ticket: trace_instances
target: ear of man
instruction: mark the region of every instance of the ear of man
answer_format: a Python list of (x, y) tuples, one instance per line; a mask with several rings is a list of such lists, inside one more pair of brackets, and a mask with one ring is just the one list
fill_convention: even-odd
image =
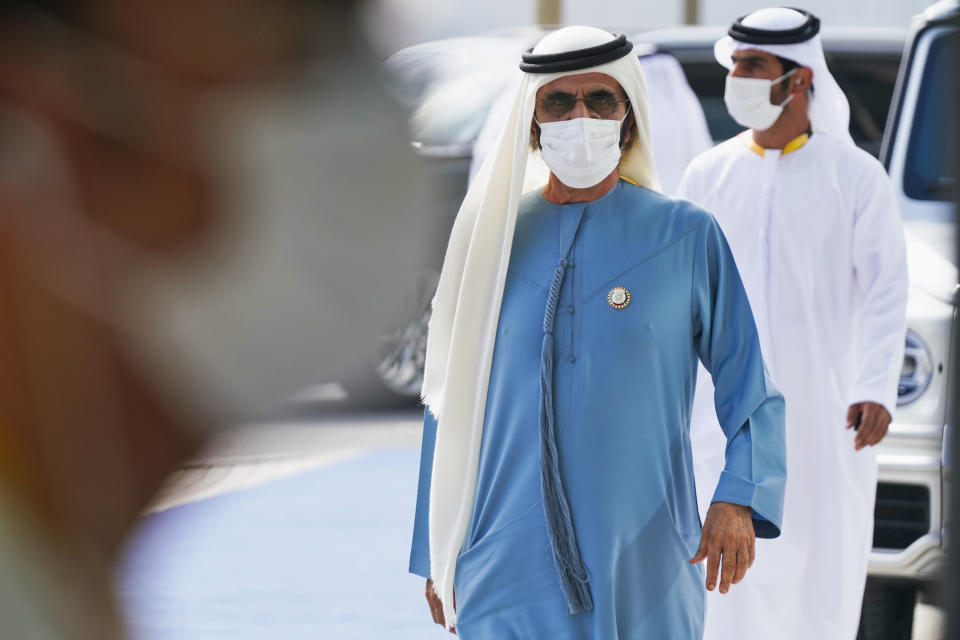
[(812, 81), (813, 71), (808, 67), (800, 67), (794, 75), (794, 79), (792, 81), (792, 89), (795, 91), (799, 91), (804, 92), (810, 89), (812, 85)]
[(795, 99), (805, 94), (809, 96), (809, 93), (812, 87), (812, 70), (807, 67), (799, 67), (795, 73), (789, 78), (785, 79), (785, 90), (784, 97), (793, 94), (795, 95)]
[(621, 128), (620, 149), (625, 150), (629, 148), (634, 138), (635, 124), (635, 120), (633, 111), (631, 108), (625, 119)]
[(812, 70), (807, 67), (798, 67), (794, 73), (789, 77), (782, 80), (773, 88), (772, 98), (775, 97), (771, 102), (780, 103), (787, 99), (790, 95), (794, 95), (794, 100), (810, 91), (812, 84)]

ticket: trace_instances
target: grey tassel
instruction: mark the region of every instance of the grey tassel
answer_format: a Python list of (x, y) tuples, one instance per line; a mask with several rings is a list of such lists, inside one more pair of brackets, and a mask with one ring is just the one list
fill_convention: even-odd
[(579, 550), (569, 505), (562, 484), (559, 465), (555, 424), (553, 392), (554, 348), (553, 329), (557, 305), (568, 262), (564, 257), (556, 270), (550, 287), (543, 325), (544, 336), (541, 359), (540, 452), (541, 483), (545, 516), (553, 553), (554, 567), (562, 588), (569, 614), (592, 610), (593, 604), (588, 575)]

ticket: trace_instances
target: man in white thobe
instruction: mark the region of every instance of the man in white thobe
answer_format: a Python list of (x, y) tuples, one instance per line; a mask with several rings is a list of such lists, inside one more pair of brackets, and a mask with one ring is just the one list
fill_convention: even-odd
[[(907, 278), (903, 230), (892, 188), (881, 164), (853, 144), (848, 132), (849, 106), (825, 64), (816, 16), (794, 9), (762, 9), (737, 20), (715, 47), (716, 60), (730, 70), (724, 99), (733, 118), (749, 129), (699, 156), (688, 167), (677, 192), (714, 213), (731, 245), (752, 307), (769, 371), (786, 398), (788, 471), (783, 534), (777, 541), (757, 541), (756, 557), (763, 558), (736, 590), (720, 598), (708, 593), (705, 639), (753, 638), (854, 639), (857, 630), (872, 534), (876, 478), (874, 446), (885, 435), (895, 406), (904, 345)], [(723, 457), (708, 457), (715, 428), (709, 377), (700, 375), (691, 433), (701, 511), (711, 500), (705, 489), (714, 486)]]

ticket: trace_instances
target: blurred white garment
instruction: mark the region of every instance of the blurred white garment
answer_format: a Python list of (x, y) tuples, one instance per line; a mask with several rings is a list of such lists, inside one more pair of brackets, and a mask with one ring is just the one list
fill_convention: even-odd
[(700, 102), (688, 83), (679, 62), (672, 56), (665, 54), (655, 54), (641, 57), (640, 62), (648, 83), (654, 161), (665, 193), (673, 192), (689, 162), (699, 154), (711, 147), (713, 143)]
[[(879, 162), (849, 142), (815, 130), (809, 141), (804, 134), (782, 150), (758, 148), (749, 130), (699, 156), (690, 164), (677, 192), (715, 214), (729, 242), (751, 304), (769, 372), (786, 399), (787, 435), (787, 485), (781, 538), (756, 541), (756, 560), (744, 579), (726, 594), (708, 593), (705, 639), (811, 639), (852, 640), (856, 636), (872, 534), (877, 470), (874, 448), (854, 449), (855, 431), (845, 428), (848, 406), (863, 401), (879, 402), (893, 415), (904, 346), (907, 279), (904, 234), (891, 184)], [(700, 371), (695, 398), (691, 434), (698, 499), (704, 517), (723, 464), (709, 375)]]
[[(654, 53), (638, 57), (647, 83), (651, 129), (650, 133), (654, 161), (663, 191), (672, 194), (688, 163), (700, 153), (710, 148), (712, 141), (700, 103), (687, 82), (681, 66), (674, 57), (666, 54)], [(520, 78), (519, 73), (513, 82), (493, 104), (475, 142), (470, 170), (471, 184), (483, 161), (503, 130)], [(523, 192), (544, 185), (549, 174), (537, 153), (531, 155)]]

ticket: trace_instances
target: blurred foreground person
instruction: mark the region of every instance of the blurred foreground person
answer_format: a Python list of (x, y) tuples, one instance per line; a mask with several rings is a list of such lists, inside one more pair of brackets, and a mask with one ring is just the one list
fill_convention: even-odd
[[(731, 255), (714, 218), (701, 209), (660, 194), (652, 161), (645, 85), (639, 63), (627, 38), (589, 27), (567, 27), (550, 34), (522, 57), (524, 76), (499, 143), (488, 156), (461, 206), (451, 237), (431, 319), (423, 394), (426, 406), (420, 480), (410, 570), (427, 578), (426, 595), (434, 619), (469, 640), (517, 638), (698, 638), (702, 634), (704, 586), (727, 592), (752, 563), (754, 536), (778, 536), (784, 479), (783, 400), (766, 376), (752, 316)], [(726, 441), (727, 465), (701, 533), (691, 463), (688, 429), (698, 358), (710, 370), (717, 387), (716, 404)], [(530, 148), (538, 149), (551, 172), (544, 188), (520, 195)]]
[[(373, 87), (355, 81), (376, 67), (356, 45), (352, 3), (329, 3), (307, 10), (307, 3), (248, 0), (47, 2), (6, 2), (0, 12), (0, 512), (0, 638), (106, 640), (123, 635), (110, 595), (113, 564), (125, 536), (158, 486), (197, 447), (212, 426), (253, 417), (281, 396), (333, 372), (359, 343), (370, 341), (386, 289), (406, 270), (405, 253), (395, 251), (388, 270), (369, 257), (418, 234), (405, 194), (420, 187), (402, 167), (407, 156), (402, 115), (386, 109)], [(389, 202), (391, 215), (375, 220)], [(381, 177), (371, 186), (366, 169)]]
[[(720, 640), (732, 638), (855, 638), (872, 538), (877, 467), (872, 447), (885, 436), (896, 404), (898, 378), (903, 357), (907, 287), (904, 236), (893, 191), (881, 164), (853, 144), (848, 132), (849, 108), (845, 97), (827, 69), (818, 32), (820, 21), (810, 13), (783, 8), (760, 10), (738, 19), (715, 47), (717, 61), (729, 69), (725, 98), (731, 116), (749, 130), (694, 159), (683, 179), (678, 193), (713, 212), (727, 235), (755, 315), (761, 343), (772, 376), (786, 398), (788, 471), (783, 537), (774, 544), (757, 544), (758, 566), (730, 598), (709, 598), (705, 637)], [(692, 430), (702, 511), (710, 500), (705, 490), (721, 471), (707, 382), (698, 389)]]

